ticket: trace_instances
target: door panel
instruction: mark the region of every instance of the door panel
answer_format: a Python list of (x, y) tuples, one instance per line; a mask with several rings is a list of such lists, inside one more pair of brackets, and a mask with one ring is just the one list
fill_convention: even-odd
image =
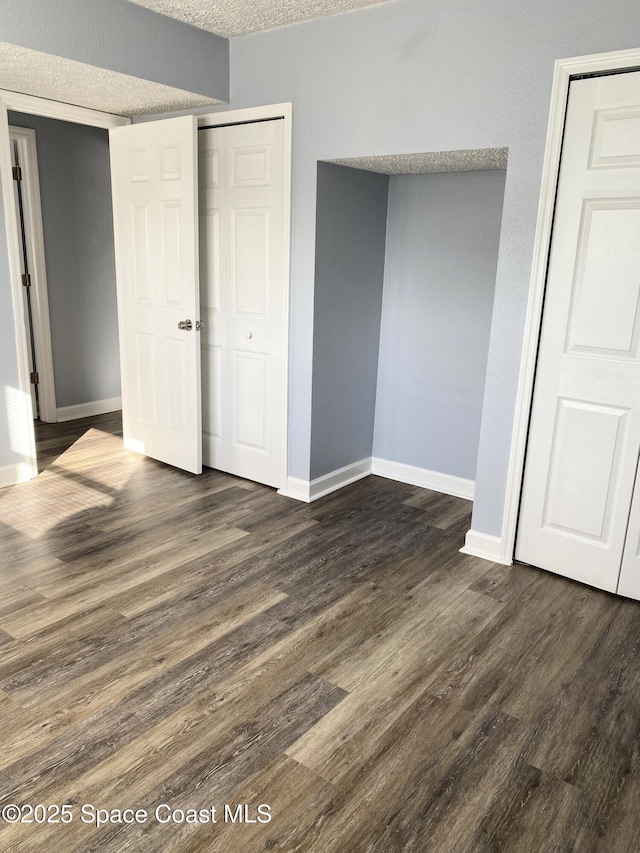
[(204, 322), (202, 345), (207, 379), (203, 387), (204, 411), (204, 464), (271, 486), (281, 486), (283, 442), (283, 396), (284, 274), (284, 122), (276, 120), (200, 131), (200, 230), (208, 244), (201, 249), (201, 299)]
[[(199, 317), (199, 301), (197, 211), (196, 118), (191, 116), (119, 128), (110, 132), (116, 261), (123, 397), (124, 445), (167, 463), (194, 473), (201, 473), (201, 377), (199, 337), (194, 326)], [(178, 329), (179, 321), (192, 320), (192, 330)]]
[(617, 588), (640, 444), (640, 362), (638, 349), (640, 274), (640, 105), (640, 72), (571, 81), (553, 232), (516, 549), (517, 559), (611, 591)]

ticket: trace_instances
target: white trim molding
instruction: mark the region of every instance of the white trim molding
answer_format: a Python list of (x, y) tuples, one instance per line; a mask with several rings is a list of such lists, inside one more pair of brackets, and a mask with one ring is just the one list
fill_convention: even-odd
[(511, 565), (512, 561), (510, 557), (505, 558), (502, 539), (497, 536), (487, 534), (470, 529), (467, 533), (465, 539), (465, 545), (460, 549), (460, 553), (482, 558), (494, 562), (506, 565)]
[(336, 470), (315, 479), (310, 482), (309, 487), (309, 501), (315, 501), (356, 481), (368, 476), (372, 473), (372, 459), (369, 457)]
[(0, 182), (5, 223), (15, 338), (17, 369), (17, 388), (13, 389), (5, 387), (5, 406), (8, 392), (14, 394), (10, 411), (8, 405), (9, 431), (21, 436), (21, 445), (24, 465), (29, 469), (30, 479), (37, 476), (37, 467), (35, 437), (28, 353), (28, 344), (23, 311), (21, 252), (12, 174), (12, 165), (7, 106), (4, 99), (0, 96)]
[(19, 484), (33, 479), (33, 474), (30, 466), (23, 463), (15, 463), (0, 467), (0, 488), (5, 488)]
[(9, 110), (37, 115), (74, 123), (106, 129), (127, 125), (131, 123), (131, 119), (127, 117), (104, 112), (22, 93), (0, 89), (0, 97), (5, 103)]
[(327, 495), (371, 474), (371, 459), (370, 457), (335, 470), (310, 481), (292, 477), (287, 478), (286, 487), (278, 491), (280, 495), (309, 503), (319, 499)]
[(308, 503), (310, 502), (310, 481), (289, 476), (285, 480), (285, 486), (277, 491), (277, 494), (286, 497)]
[(384, 477), (468, 500), (473, 500), (475, 485), (475, 481), (422, 468), (405, 464), (373, 457), (371, 473)]
[[(566, 111), (571, 78), (580, 75), (613, 72), (640, 68), (640, 50), (623, 51), (577, 57), (556, 61), (555, 65), (540, 194), (529, 291), (507, 477), (501, 537), (493, 537), (470, 530), (463, 553), (477, 553), (485, 546), (489, 552), (499, 553), (499, 559), (493, 556), (487, 558), (510, 565), (514, 555), (518, 515), (523, 476), (527, 434), (532, 400), (536, 359), (542, 319), (542, 308), (551, 238)], [(498, 550), (495, 542), (489, 547), (488, 542), (493, 540), (501, 543)]]
[(108, 128), (129, 124), (131, 119), (6, 90), (0, 90), (0, 181), (4, 214), (12, 298), (18, 372), (17, 380), (18, 389), (8, 389), (15, 392), (16, 399), (12, 413), (13, 422), (9, 426), (20, 435), (24, 461), (16, 464), (18, 468), (17, 475), (15, 466), (9, 466), (15, 473), (5, 475), (20, 482), (38, 476), (27, 346), (27, 339), (22, 310), (22, 292), (19, 227), (15, 208), (9, 133), (8, 110), (33, 114), (97, 127)]
[(122, 406), (122, 397), (117, 397), (64, 407), (57, 409), (57, 418), (58, 422), (62, 422), (89, 417), (121, 410)]
[(38, 396), (40, 420), (51, 423), (57, 421), (56, 404), (46, 267), (36, 140), (36, 131), (30, 128), (9, 126), (10, 141), (17, 143), (19, 164), (22, 172), (22, 209), (24, 218), (23, 247), (27, 254), (27, 261), (31, 282), (31, 312), (37, 371), (39, 375)]
[(286, 479), (286, 487), (278, 491), (278, 494), (306, 502), (312, 502), (372, 474), (468, 500), (473, 500), (475, 481), (396, 462), (373, 457), (355, 462), (310, 481), (291, 477)]

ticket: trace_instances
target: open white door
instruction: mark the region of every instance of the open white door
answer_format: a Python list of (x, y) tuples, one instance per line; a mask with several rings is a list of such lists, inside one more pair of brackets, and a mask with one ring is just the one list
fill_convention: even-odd
[(118, 128), (110, 131), (110, 141), (122, 387), (124, 444), (129, 448), (195, 474), (202, 471), (201, 381), (199, 328), (197, 138), (194, 115)]

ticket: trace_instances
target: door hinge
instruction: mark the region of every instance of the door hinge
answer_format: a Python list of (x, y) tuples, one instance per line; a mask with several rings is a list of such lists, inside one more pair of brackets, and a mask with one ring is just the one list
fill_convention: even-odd
[(31, 285), (31, 281), (30, 274), (27, 273), (22, 275), (22, 283), (24, 287), (30, 287)]
[(14, 166), (12, 169), (13, 180), (18, 182), (22, 181), (22, 174), (21, 167), (19, 166)]
[(39, 384), (39, 376), (38, 372), (35, 371), (30, 373), (30, 380), (31, 384)]

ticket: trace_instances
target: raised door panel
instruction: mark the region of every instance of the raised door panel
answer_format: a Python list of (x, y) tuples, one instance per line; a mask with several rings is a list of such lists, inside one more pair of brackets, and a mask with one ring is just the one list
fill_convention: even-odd
[(195, 330), (178, 329), (182, 320), (199, 320), (198, 264), (196, 140), (195, 117), (186, 117), (121, 128), (111, 131), (110, 144), (111, 155), (123, 405), (123, 424), (125, 445), (174, 466), (199, 474), (202, 467), (200, 348)]
[(205, 324), (202, 341), (207, 386), (204, 390), (204, 464), (272, 486), (281, 485), (283, 439), (283, 370), (282, 358), (284, 327), (284, 148), (283, 121), (269, 121), (200, 131), (200, 202), (201, 232), (208, 244), (201, 251), (203, 317)]
[(640, 106), (640, 72), (613, 77), (576, 80), (571, 83), (553, 231), (516, 548), (517, 559), (611, 591), (617, 587), (640, 442), (640, 366), (638, 353), (640, 276), (640, 170), (632, 161), (640, 149), (636, 144), (635, 115)]

